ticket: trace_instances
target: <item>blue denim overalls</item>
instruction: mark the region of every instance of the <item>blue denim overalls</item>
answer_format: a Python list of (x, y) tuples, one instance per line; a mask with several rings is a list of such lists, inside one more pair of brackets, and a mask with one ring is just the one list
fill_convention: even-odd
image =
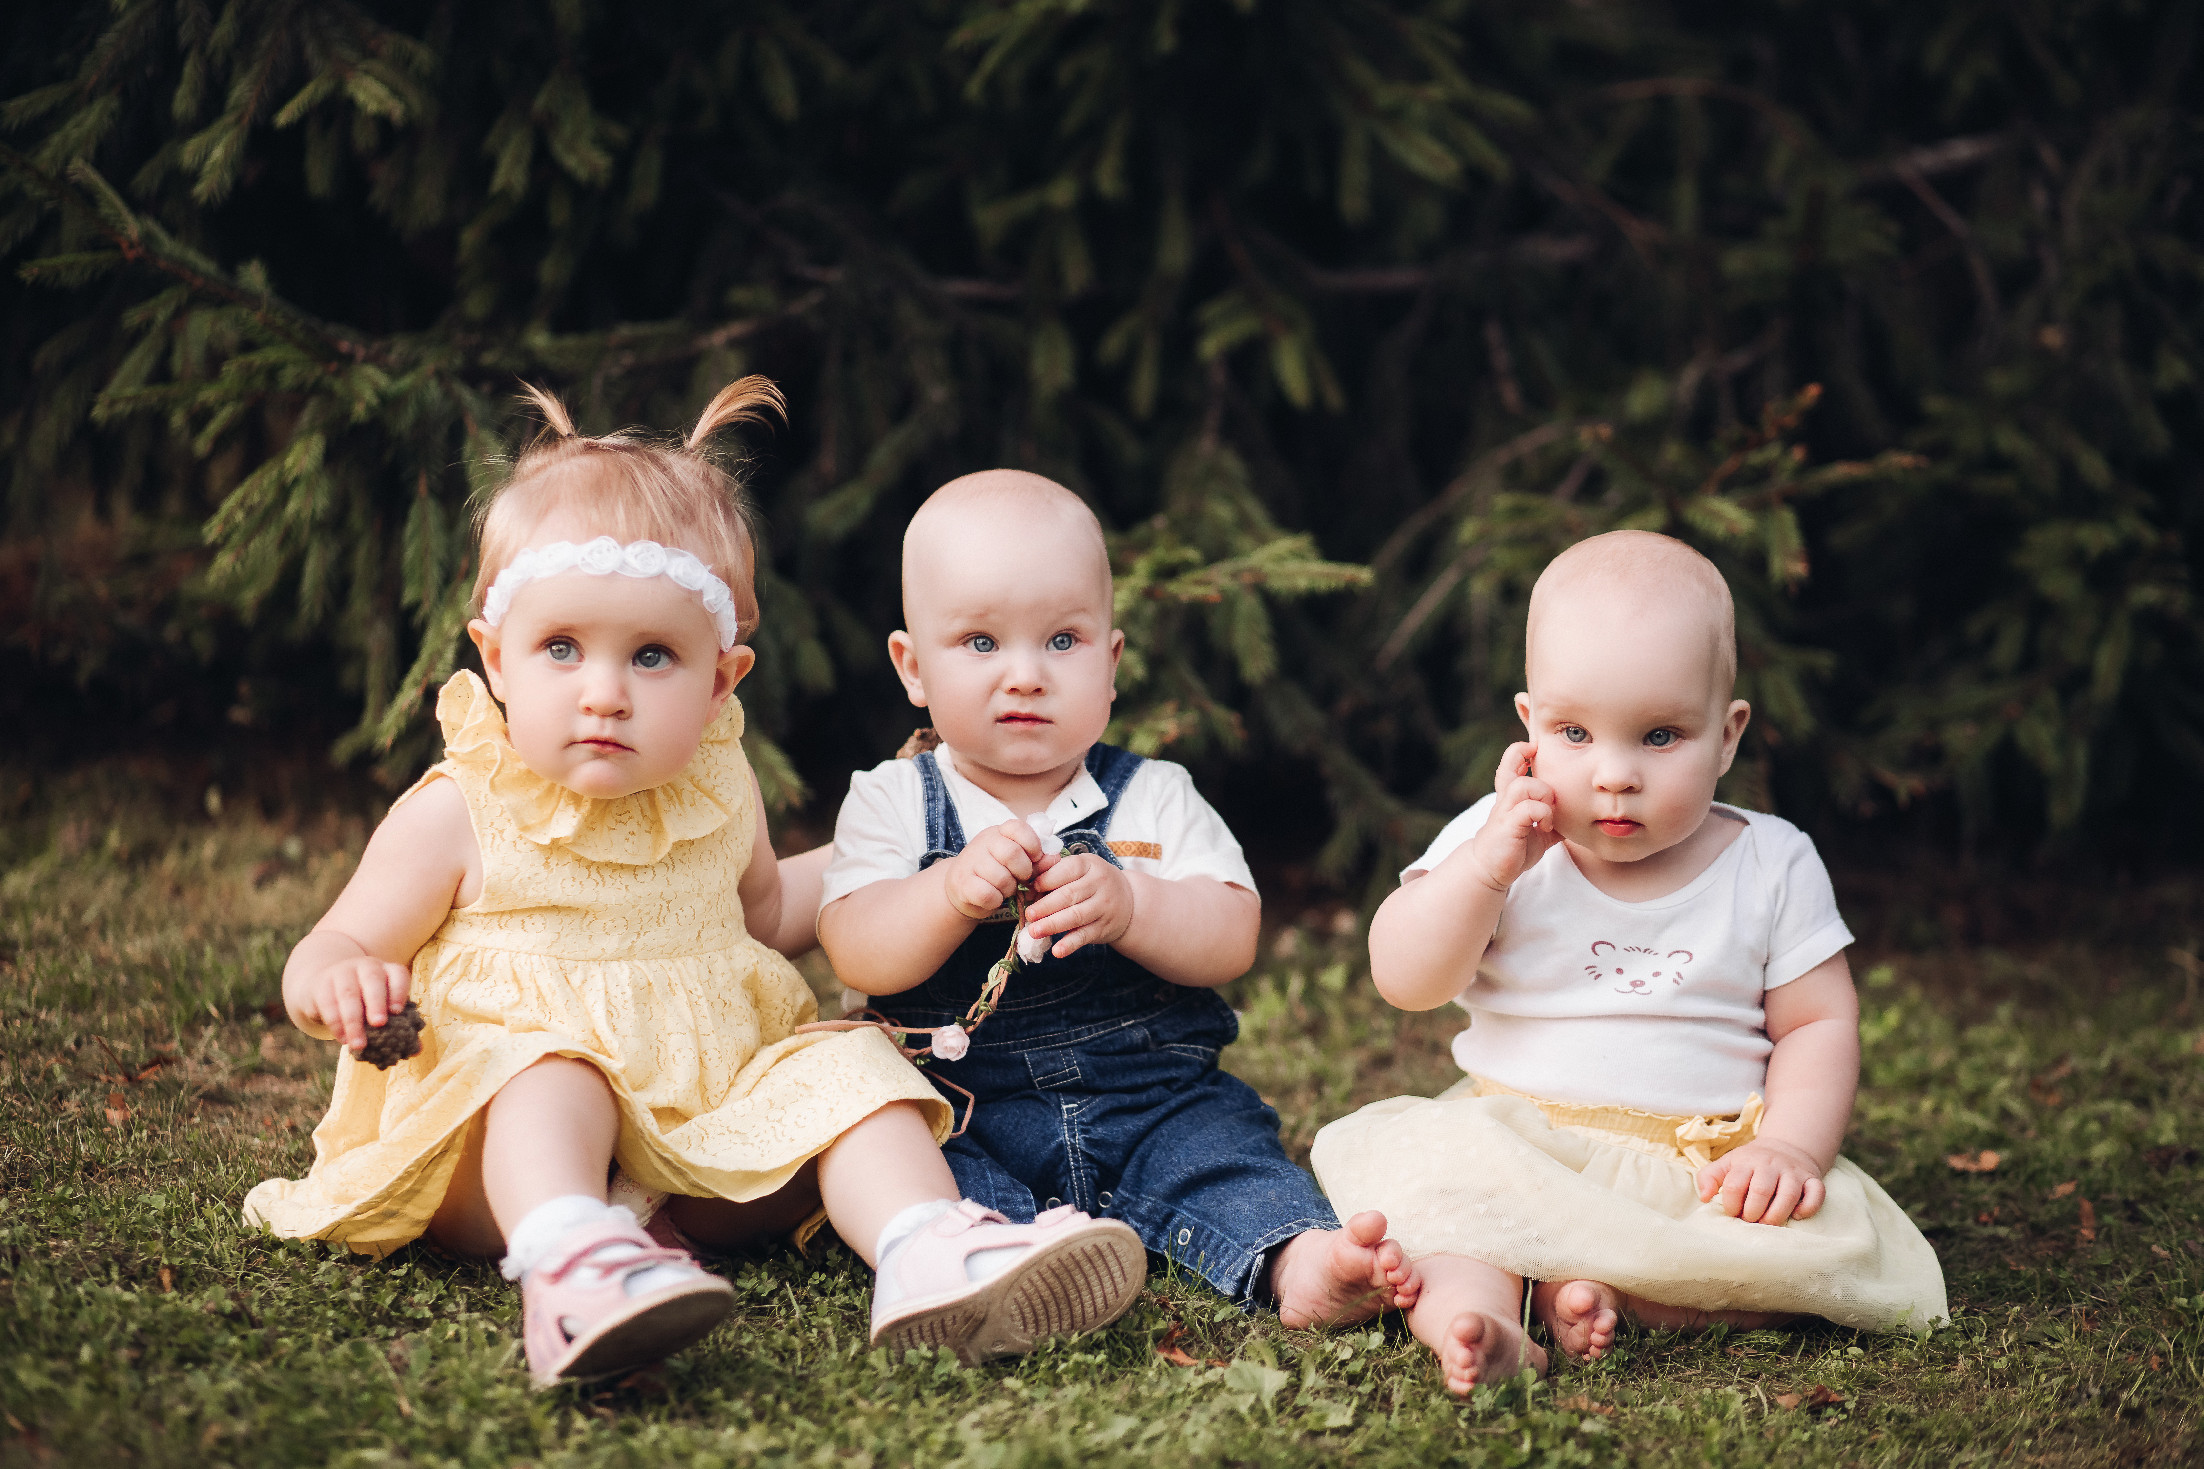
[[(1213, 990), (1172, 985), (1104, 945), (1014, 972), (999, 1008), (976, 1030), (965, 1059), (926, 1067), (977, 1097), (970, 1126), (944, 1148), (963, 1194), (1022, 1223), (1059, 1202), (1130, 1224), (1150, 1249), (1184, 1265), (1231, 1299), (1247, 1301), (1263, 1289), (1267, 1253), (1306, 1230), (1337, 1228), (1336, 1216), (1308, 1174), (1285, 1157), (1276, 1114), (1251, 1088), (1216, 1067), (1217, 1055), (1237, 1034), (1237, 1018)], [(1011, 940), (1011, 927), (1000, 920), (982, 922), (933, 977), (913, 990), (883, 998), (880, 1006), (903, 1024), (930, 1027), (961, 1019)], [(1106, 838), (1112, 816), (1142, 757), (1097, 743), (1085, 759), (1106, 803), (1086, 824), (1061, 833), (1066, 853), (1092, 852), (1121, 867)], [(933, 753), (915, 756), (922, 776), (928, 849), (921, 868), (961, 852), (967, 838)]]

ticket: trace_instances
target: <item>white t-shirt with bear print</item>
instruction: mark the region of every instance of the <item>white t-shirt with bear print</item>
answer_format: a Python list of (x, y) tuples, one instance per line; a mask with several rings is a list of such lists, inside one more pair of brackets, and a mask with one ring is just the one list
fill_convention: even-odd
[[(1728, 1115), (1764, 1086), (1771, 1043), (1765, 1032), (1764, 993), (1804, 975), (1854, 941), (1836, 907), (1831, 881), (1809, 837), (1781, 818), (1717, 804), (1713, 810), (1746, 826), (1704, 872), (1676, 892), (1647, 902), (1625, 902), (1604, 894), (1585, 877), (1559, 842), (1511, 886), (1494, 939), (1457, 1000), (1473, 1017), (1451, 1048), (1464, 1071), (1516, 1090), (1557, 1101), (1625, 1106), (1668, 1115)], [(1402, 880), (1430, 871), (1481, 829), (1498, 799), (1489, 795), (1450, 822)]]

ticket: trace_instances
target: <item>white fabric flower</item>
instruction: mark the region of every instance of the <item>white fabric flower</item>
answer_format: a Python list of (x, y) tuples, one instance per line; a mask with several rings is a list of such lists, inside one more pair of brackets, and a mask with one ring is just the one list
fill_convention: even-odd
[(620, 569), (624, 547), (607, 534), (598, 537), (581, 546), (576, 562), (578, 569), (593, 575), (609, 575)]
[(1062, 838), (1043, 816), (1032, 816), (1024, 819), (1029, 827), (1035, 834), (1044, 854), (1052, 856), (1061, 854), (1064, 849)]
[(1021, 963), (1028, 965), (1036, 965), (1048, 957), (1054, 939), (1032, 934), (1029, 927), (1021, 925), (1015, 939), (1016, 952)]
[(933, 1055), (943, 1060), (952, 1062), (962, 1059), (969, 1051), (969, 1034), (960, 1024), (952, 1023), (936, 1028), (932, 1033), (933, 1037), (931, 1047)]

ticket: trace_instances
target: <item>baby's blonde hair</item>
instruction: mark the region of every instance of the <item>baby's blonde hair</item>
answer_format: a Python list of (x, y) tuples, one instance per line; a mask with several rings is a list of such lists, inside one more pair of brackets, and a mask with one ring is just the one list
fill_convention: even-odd
[(556, 396), (527, 383), (522, 392), (542, 412), (548, 428), (522, 451), (505, 482), (489, 498), (478, 516), (480, 566), (473, 591), (476, 610), (500, 571), (524, 548), (545, 518), (569, 510), (622, 543), (645, 539), (692, 552), (730, 587), (743, 641), (748, 641), (758, 621), (752, 505), (738, 476), (706, 455), (705, 444), (719, 430), (773, 416), (787, 422), (786, 399), (769, 379), (752, 374), (716, 393), (684, 440), (670, 442), (630, 429), (596, 437), (577, 435), (570, 414)]

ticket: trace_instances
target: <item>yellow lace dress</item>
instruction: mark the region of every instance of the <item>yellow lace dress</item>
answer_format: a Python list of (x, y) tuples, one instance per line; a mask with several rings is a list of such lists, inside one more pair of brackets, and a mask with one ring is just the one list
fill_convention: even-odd
[(751, 856), (754, 790), (740, 742), (742, 710), (731, 698), (684, 774), (663, 786), (609, 801), (582, 797), (533, 773), (510, 746), (501, 712), (477, 676), (463, 671), (445, 686), (437, 703), (447, 754), (408, 794), (447, 778), (464, 792), (482, 857), (482, 892), (456, 910), (412, 960), (414, 992), (425, 1021), (420, 1054), (382, 1073), (341, 1051), (330, 1110), (314, 1132), (315, 1160), (305, 1179), (267, 1179), (247, 1195), (245, 1219), (286, 1237), (340, 1240), (361, 1252), (380, 1256), (420, 1236), (445, 1194), (470, 1128), (498, 1090), (537, 1059), (561, 1054), (594, 1063), (609, 1080), (623, 1116), (614, 1157), (627, 1177), (650, 1191), (742, 1201), (769, 1195), (852, 1125), (894, 1100), (921, 1102), (940, 1137), (949, 1131), (951, 1109), (886, 1036), (874, 1030), (791, 1035), (816, 1016), (816, 1000), (789, 962), (747, 934), (737, 886)]

